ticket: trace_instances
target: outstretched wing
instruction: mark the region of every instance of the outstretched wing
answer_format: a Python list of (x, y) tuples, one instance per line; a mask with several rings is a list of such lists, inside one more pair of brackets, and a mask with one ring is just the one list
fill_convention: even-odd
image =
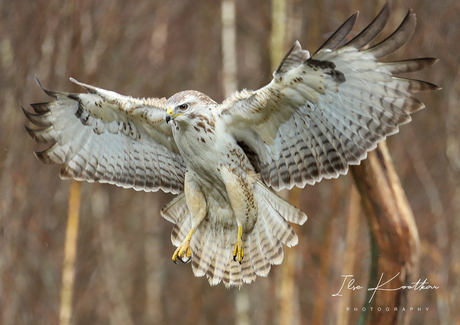
[(183, 188), (185, 165), (172, 136), (172, 131), (165, 121), (165, 99), (137, 99), (101, 89), (71, 80), (87, 90), (87, 94), (76, 94), (52, 91), (42, 88), (37, 78), (37, 83), (45, 92), (57, 100), (47, 103), (31, 104), (36, 114), (23, 110), (27, 118), (41, 129), (32, 129), (26, 126), (26, 130), (38, 142), (53, 142), (52, 147), (34, 154), (45, 164), (63, 164), (60, 174), (61, 178), (68, 178), (114, 184), (120, 186), (137, 190), (154, 191), (161, 189), (166, 192), (179, 193)]
[(359, 164), (376, 145), (387, 136), (398, 132), (398, 126), (411, 121), (410, 114), (424, 107), (423, 103), (411, 96), (413, 92), (438, 90), (437, 86), (422, 81), (396, 77), (396, 75), (420, 70), (434, 64), (437, 60), (429, 58), (392, 62), (381, 62), (377, 60), (397, 50), (409, 40), (415, 28), (416, 21), (415, 14), (410, 10), (398, 29), (384, 41), (372, 47), (366, 47), (381, 31), (388, 21), (389, 9), (388, 3), (371, 24), (351, 41), (343, 45), (344, 40), (354, 25), (357, 13), (350, 17), (324, 44), (312, 57), (297, 42), (282, 61), (270, 84), (256, 91), (244, 91), (235, 93), (219, 106), (219, 114), (229, 131), (245, 151), (266, 184), (277, 190), (313, 184), (323, 178), (335, 178), (347, 172), (349, 165)]

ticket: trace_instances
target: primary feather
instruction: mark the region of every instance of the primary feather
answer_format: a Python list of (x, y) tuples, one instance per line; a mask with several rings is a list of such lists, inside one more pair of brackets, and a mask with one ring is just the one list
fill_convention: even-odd
[(347, 173), (349, 165), (359, 164), (378, 143), (399, 130), (399, 126), (410, 121), (410, 114), (424, 107), (423, 103), (411, 96), (414, 92), (438, 90), (437, 86), (423, 81), (396, 77), (401, 73), (417, 71), (437, 63), (436, 59), (428, 58), (391, 62), (380, 62), (376, 60), (397, 50), (409, 40), (415, 28), (415, 14), (410, 10), (397, 30), (382, 42), (370, 48), (366, 48), (385, 26), (389, 16), (388, 3), (369, 26), (349, 42), (341, 46), (356, 19), (356, 14), (344, 23), (320, 48), (312, 57), (296, 42), (275, 73), (271, 83), (256, 91), (244, 91), (235, 93), (219, 107), (219, 114), (226, 123), (227, 129), (236, 139), (249, 149), (250, 159), (256, 161), (257, 170), (266, 184), (277, 190), (314, 184), (324, 178), (334, 178)]

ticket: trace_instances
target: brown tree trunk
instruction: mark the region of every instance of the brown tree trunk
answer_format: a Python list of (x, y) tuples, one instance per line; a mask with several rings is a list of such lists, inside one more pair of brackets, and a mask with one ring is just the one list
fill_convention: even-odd
[(365, 311), (361, 318), (368, 324), (407, 324), (411, 313), (402, 312), (402, 308), (409, 307), (408, 300), (409, 290), (402, 290), (385, 291), (381, 289), (395, 289), (414, 283), (418, 275), (419, 249), (419, 237), (411, 209), (394, 168), (385, 143), (381, 142), (377, 149), (369, 153), (368, 159), (364, 160), (361, 165), (351, 167), (351, 171), (362, 199), (363, 208), (370, 228), (372, 240), (372, 265), (367, 298), (366, 297)]

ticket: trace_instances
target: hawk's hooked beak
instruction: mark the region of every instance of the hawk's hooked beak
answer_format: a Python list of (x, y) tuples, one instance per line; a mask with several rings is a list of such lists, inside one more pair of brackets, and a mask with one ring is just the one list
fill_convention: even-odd
[(175, 114), (173, 114), (173, 110), (172, 108), (168, 108), (167, 110), (167, 114), (165, 118), (166, 122), (167, 123), (168, 123), (172, 120), (176, 118), (178, 116), (183, 115), (183, 113)]
[(166, 115), (165, 119), (167, 124), (171, 121), (172, 117), (172, 109), (170, 108), (168, 109), (167, 110), (167, 114), (169, 115)]

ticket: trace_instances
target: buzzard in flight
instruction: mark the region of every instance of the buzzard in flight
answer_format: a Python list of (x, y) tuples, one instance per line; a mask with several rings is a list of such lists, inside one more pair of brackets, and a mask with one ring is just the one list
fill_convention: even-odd
[(283, 259), (283, 245), (294, 246), (299, 240), (289, 223), (303, 224), (308, 218), (304, 213), (275, 194), (269, 187), (277, 191), (295, 186), (300, 187), (347, 173), (349, 165), (359, 164), (378, 143), (398, 131), (399, 126), (411, 120), (410, 114), (425, 106), (411, 95), (416, 92), (437, 90), (435, 85), (422, 81), (398, 77), (402, 73), (414, 72), (433, 65), (438, 60), (427, 58), (390, 62), (377, 61), (402, 47), (411, 37), (416, 25), (415, 14), (410, 10), (396, 31), (380, 43), (372, 46), (367, 45), (382, 31), (388, 20), (389, 8), (387, 4), (370, 25), (350, 41), (344, 41), (354, 25), (357, 14), (351, 16), (312, 56), (297, 41), (282, 61), (269, 84), (256, 91), (244, 90), (233, 94), (220, 104), (199, 91), (182, 91), (167, 99), (136, 99), (71, 80), (84, 88), (88, 92), (76, 94), (42, 89), (55, 100), (48, 103), (32, 104), (35, 114), (24, 110), (26, 116), (38, 129), (25, 128), (37, 142), (52, 142), (52, 147), (34, 154), (45, 164), (62, 164), (60, 177), (113, 184), (137, 190), (170, 192), (179, 195), (162, 209), (161, 215), (173, 223), (172, 242), (177, 248), (172, 257), (174, 261), (191, 262), (194, 274), (207, 277), (212, 286), (222, 281), (228, 287), (251, 283), (258, 276), (267, 276), (272, 264), (280, 264)]

